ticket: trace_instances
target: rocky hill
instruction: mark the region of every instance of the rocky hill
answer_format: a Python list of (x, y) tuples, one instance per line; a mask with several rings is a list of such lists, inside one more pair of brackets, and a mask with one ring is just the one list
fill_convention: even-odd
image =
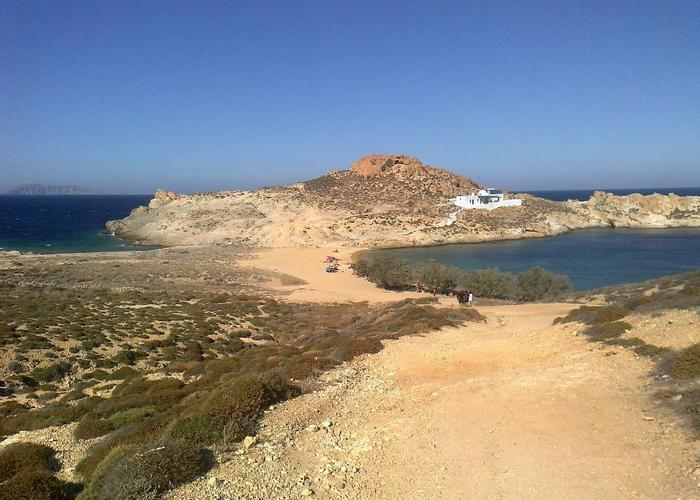
[(286, 186), (247, 191), (221, 192), (186, 195), (158, 191), (147, 207), (138, 207), (125, 219), (107, 222), (108, 231), (136, 242), (169, 246), (178, 245), (224, 244), (259, 247), (324, 246), (378, 247), (428, 245), (548, 236), (579, 228), (602, 227), (667, 227), (700, 226), (700, 197), (681, 197), (673, 195), (640, 195), (618, 196), (597, 192), (586, 202), (555, 202), (522, 194), (523, 206), (491, 210), (458, 210), (450, 201), (454, 196), (471, 192), (482, 187), (472, 180), (422, 163), (418, 159), (403, 155), (371, 155), (358, 160), (347, 170), (336, 171), (312, 180)]

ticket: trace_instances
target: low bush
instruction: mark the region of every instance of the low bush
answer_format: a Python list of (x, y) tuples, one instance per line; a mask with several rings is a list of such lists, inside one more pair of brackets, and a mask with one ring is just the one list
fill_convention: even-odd
[(3, 498), (11, 499), (42, 500), (70, 500), (75, 498), (82, 488), (79, 484), (64, 482), (49, 472), (41, 470), (22, 470), (11, 478), (1, 484)]
[(149, 447), (123, 447), (115, 449), (105, 460), (104, 467), (100, 468), (79, 498), (87, 500), (120, 500), (158, 498), (160, 494), (183, 483), (193, 480), (206, 472), (213, 463), (212, 453), (207, 450), (190, 446), (177, 442), (170, 442), (165, 445)]
[(415, 262), (378, 256), (379, 257), (364, 256), (352, 265), (355, 273), (366, 278), (381, 288), (390, 289), (400, 289), (417, 288), (438, 293), (450, 293), (460, 286), (473, 291), (476, 296), (517, 301), (551, 300), (561, 296), (571, 289), (568, 277), (554, 274), (537, 267), (516, 275), (495, 269), (477, 270), (464, 273), (457, 268), (443, 265), (434, 260)]
[(216, 420), (213, 416), (206, 414), (199, 414), (184, 418), (175, 422), (170, 431), (170, 435), (177, 440), (189, 443), (197, 443), (201, 445), (209, 445), (218, 442), (222, 439), (224, 430), (228, 425), (222, 424)]
[(551, 273), (539, 267), (534, 267), (529, 270), (517, 275), (519, 299), (525, 301), (546, 300), (550, 300), (561, 296), (570, 290), (570, 282), (568, 277)]
[(7, 401), (0, 404), (0, 418), (9, 416), (14, 415), (25, 412), (30, 408), (23, 404), (19, 403), (15, 401)]
[(57, 381), (61, 379), (66, 375), (71, 372), (71, 365), (66, 362), (60, 362), (44, 367), (40, 367), (36, 368), (30, 372), (30, 376), (34, 379), (40, 382), (46, 382)]
[(596, 341), (600, 341), (617, 338), (632, 328), (632, 327), (629, 323), (622, 321), (615, 321), (599, 324), (595, 324), (586, 328), (583, 332), (590, 339)]
[(464, 287), (472, 291), (476, 296), (508, 300), (517, 300), (519, 296), (518, 289), (517, 277), (510, 273), (503, 272), (497, 269), (486, 269), (482, 270), (471, 271), (465, 274), (463, 281)]
[(675, 378), (682, 379), (692, 379), (700, 377), (700, 343), (696, 343), (676, 353), (671, 358), (667, 370), (668, 374)]
[(58, 470), (59, 465), (55, 457), (55, 451), (51, 448), (47, 446), (34, 443), (20, 442), (6, 446), (0, 453), (0, 482), (4, 482), (22, 470), (42, 470), (53, 471)]
[(414, 281), (420, 286), (424, 288), (442, 293), (447, 293), (455, 288), (463, 280), (463, 276), (460, 270), (454, 267), (446, 266), (441, 264), (434, 260), (428, 260), (428, 261), (416, 264), (413, 274)]
[(555, 319), (554, 324), (562, 323), (579, 322), (589, 325), (597, 325), (617, 321), (628, 315), (630, 311), (614, 304), (602, 306), (582, 306), (569, 312), (566, 317), (560, 317)]
[(47, 446), (34, 443), (19, 442), (9, 445), (0, 452), (0, 485), (2, 498), (37, 500), (44, 499), (73, 499), (80, 489), (79, 485), (64, 482), (55, 477), (53, 473), (59, 469), (59, 464), (55, 457), (55, 451)]
[(272, 404), (298, 394), (298, 390), (279, 377), (275, 374), (267, 374), (260, 376), (247, 376), (236, 378), (213, 391), (205, 403), (205, 414), (209, 416), (221, 427), (227, 427), (230, 439), (240, 439), (255, 432), (257, 421), (263, 411)]
[(658, 359), (670, 352), (669, 349), (652, 345), (645, 342), (637, 337), (626, 339), (615, 338), (610, 339), (605, 343), (612, 345), (633, 349), (636, 354), (654, 359)]
[(140, 407), (124, 410), (113, 414), (107, 418), (109, 423), (112, 428), (117, 429), (134, 423), (139, 422), (156, 414), (157, 412), (155, 407), (145, 406), (147, 407)]
[(97, 416), (93, 413), (86, 413), (80, 420), (74, 431), (74, 436), (78, 439), (92, 439), (106, 434), (114, 429), (110, 421), (102, 419)]

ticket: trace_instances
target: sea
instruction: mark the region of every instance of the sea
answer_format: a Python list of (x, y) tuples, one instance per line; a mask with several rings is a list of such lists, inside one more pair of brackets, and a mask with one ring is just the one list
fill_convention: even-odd
[(584, 201), (588, 200), (595, 191), (603, 191), (618, 195), (627, 195), (636, 193), (646, 195), (657, 193), (662, 194), (669, 194), (673, 193), (680, 196), (695, 196), (700, 195), (700, 186), (693, 188), (652, 188), (630, 189), (612, 189), (584, 190), (514, 190), (509, 191), (513, 193), (528, 193), (543, 198), (555, 201), (560, 201), (575, 200)]
[[(491, 268), (512, 272), (521, 272), (538, 265), (554, 273), (569, 275), (575, 291), (649, 279), (699, 269), (700, 265), (700, 228), (658, 229), (605, 229), (580, 230), (550, 238), (380, 251), (391, 256), (416, 260), (434, 259), (465, 270)], [(18, 196), (0, 195), (0, 250), (17, 250), (25, 252), (48, 253), (144, 250), (154, 247), (134, 246), (105, 232), (105, 221), (126, 217), (136, 206), (147, 205), (151, 195)], [(570, 191), (525, 191), (551, 200), (588, 199), (593, 191), (589, 190)], [(700, 188), (678, 188), (674, 189), (635, 189), (605, 190), (619, 194), (659, 192), (663, 194), (700, 195)]]
[(18, 250), (23, 252), (46, 253), (116, 251), (133, 250), (143, 250), (149, 247), (131, 245), (125, 241), (105, 233), (105, 223), (109, 220), (122, 218), (128, 215), (134, 207), (148, 204), (151, 195), (85, 195), (63, 196), (59, 195), (43, 196), (0, 195), (0, 250)]
[[(433, 259), (446, 265), (454, 266), (466, 271), (478, 269), (497, 269), (518, 274), (537, 265), (553, 273), (568, 275), (574, 290), (584, 290), (646, 280), (700, 269), (700, 228), (640, 229), (603, 229), (578, 230), (556, 237), (471, 244), (461, 244), (431, 247), (382, 250), (371, 253), (417, 261)], [(577, 200), (588, 200), (595, 190), (567, 190), (549, 191), (511, 190), (556, 201)], [(693, 188), (619, 189), (600, 189), (618, 195), (657, 193), (700, 196), (700, 187)]]

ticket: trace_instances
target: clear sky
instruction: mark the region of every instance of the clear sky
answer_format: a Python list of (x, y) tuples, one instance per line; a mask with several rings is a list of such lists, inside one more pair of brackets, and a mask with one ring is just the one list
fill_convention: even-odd
[(211, 1), (1, 0), (0, 5), (0, 189), (24, 182), (44, 182), (141, 193), (160, 187), (182, 191), (243, 188), (307, 179), (348, 165), (363, 154), (383, 152), (406, 153), (488, 184), (521, 189), (700, 186), (700, 1), (646, 0), (618, 1), (380, 1)]

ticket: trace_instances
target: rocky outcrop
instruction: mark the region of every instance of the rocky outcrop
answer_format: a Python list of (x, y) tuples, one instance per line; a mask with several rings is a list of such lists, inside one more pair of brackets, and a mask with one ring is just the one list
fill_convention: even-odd
[(633, 194), (626, 196), (618, 196), (603, 192), (595, 192), (586, 203), (586, 211), (602, 225), (607, 225), (615, 227), (643, 227), (654, 228), (692, 226), (697, 226), (700, 209), (700, 197), (655, 194), (649, 195)]
[(151, 199), (149, 203), (148, 208), (159, 208), (171, 201), (178, 199), (181, 196), (173, 192), (169, 192), (161, 189), (157, 189), (152, 200)]
[(669, 227), (700, 226), (700, 197), (683, 197), (672, 195), (639, 195), (619, 196), (598, 192), (585, 202), (555, 202), (522, 194), (523, 206), (502, 208), (490, 211), (474, 210), (457, 211), (449, 198), (478, 189), (479, 185), (469, 179), (422, 163), (417, 159), (402, 155), (374, 155), (358, 160), (350, 170), (337, 171), (303, 183), (261, 190), (182, 195), (159, 190), (147, 207), (139, 207), (123, 220), (107, 222), (108, 229), (116, 235), (139, 243), (162, 245), (228, 245), (262, 247), (319, 246), (387, 247), (447, 244), (549, 236), (580, 228), (603, 227)]
[(350, 171), (368, 177), (380, 174), (388, 171), (396, 165), (411, 166), (415, 168), (424, 168), (423, 164), (416, 158), (405, 155), (374, 154), (365, 156), (354, 162), (351, 166)]

